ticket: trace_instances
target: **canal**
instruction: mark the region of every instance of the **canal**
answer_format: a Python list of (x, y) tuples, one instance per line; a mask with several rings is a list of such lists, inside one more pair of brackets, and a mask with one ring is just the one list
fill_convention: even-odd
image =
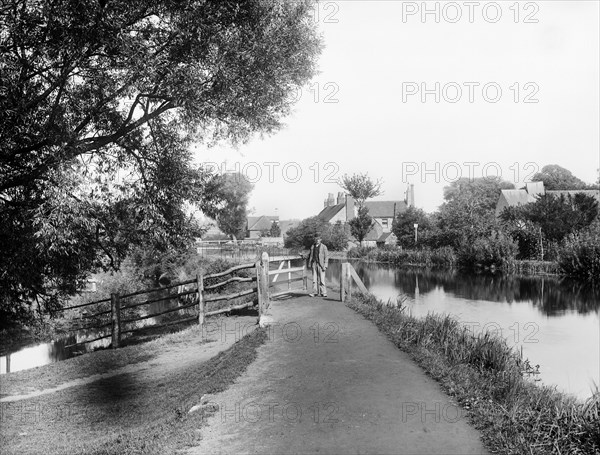
[[(495, 275), (475, 275), (449, 270), (399, 269), (383, 264), (353, 262), (355, 269), (371, 293), (384, 301), (395, 300), (400, 294), (407, 297), (405, 303), (407, 313), (417, 317), (426, 316), (429, 312), (450, 314), (475, 331), (485, 330), (499, 334), (524, 355), (534, 366), (539, 364), (539, 378), (544, 384), (556, 385), (558, 389), (584, 399), (592, 395), (595, 385), (600, 386), (600, 291), (580, 282), (554, 277), (522, 277)], [(339, 281), (340, 263), (332, 261), (328, 270), (329, 278), (334, 282)]]

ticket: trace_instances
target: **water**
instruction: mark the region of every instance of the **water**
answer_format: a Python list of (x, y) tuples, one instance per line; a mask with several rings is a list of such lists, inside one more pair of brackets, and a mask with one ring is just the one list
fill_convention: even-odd
[[(74, 344), (93, 339), (110, 333), (110, 329), (89, 329), (76, 332), (73, 335), (48, 342), (25, 347), (9, 353), (0, 357), (0, 375), (45, 365), (70, 358), (102, 348), (110, 347), (111, 341), (111, 336), (97, 341), (70, 346)], [(161, 312), (178, 304), (171, 301), (149, 303), (149, 310), (148, 314)], [(161, 323), (167, 317), (164, 315), (135, 322), (135, 327), (140, 328)], [(180, 316), (186, 316), (185, 310), (181, 310)], [(128, 338), (129, 334), (125, 334), (122, 339)], [(154, 297), (161, 296), (157, 292)], [(130, 324), (127, 328), (134, 328)]]
[[(412, 269), (397, 269), (381, 264), (352, 263), (369, 291), (384, 301), (396, 299), (399, 294), (406, 294), (407, 313), (420, 318), (430, 312), (450, 314), (476, 331), (487, 330), (501, 335), (518, 350), (522, 348), (524, 357), (528, 358), (533, 366), (540, 364), (539, 378), (545, 384), (557, 386), (558, 390), (572, 394), (583, 399), (590, 397), (595, 384), (600, 386), (600, 291), (571, 280), (543, 277), (479, 276), (451, 271), (431, 271)], [(332, 262), (328, 270), (330, 282), (339, 283), (340, 263)]]
[(89, 330), (84, 333), (80, 333), (47, 343), (38, 344), (33, 346), (26, 347), (0, 357), (0, 374), (4, 374), (8, 372), (14, 372), (39, 366), (70, 358), (83, 353), (90, 352), (96, 349), (108, 346), (111, 341), (110, 337), (90, 343), (70, 347), (66, 347), (87, 339), (92, 339), (103, 334), (103, 333)]

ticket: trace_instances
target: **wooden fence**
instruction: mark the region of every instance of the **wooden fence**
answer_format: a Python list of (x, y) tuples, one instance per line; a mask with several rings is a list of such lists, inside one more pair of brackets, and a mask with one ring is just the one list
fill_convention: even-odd
[[(102, 321), (82, 327), (74, 327), (72, 331), (110, 329), (110, 333), (66, 346), (69, 347), (92, 342), (111, 337), (112, 348), (119, 348), (123, 334), (132, 333), (147, 327), (155, 328), (195, 321), (203, 325), (207, 317), (255, 306), (258, 303), (259, 318), (266, 313), (270, 304), (270, 298), (295, 291), (300, 289), (292, 287), (292, 283), (302, 282), (302, 291), (307, 289), (306, 267), (303, 256), (295, 255), (270, 257), (264, 251), (257, 262), (234, 266), (222, 272), (204, 275), (200, 273), (195, 278), (158, 288), (147, 289), (125, 294), (113, 293), (110, 297), (64, 308), (59, 311), (66, 311), (88, 307), (94, 305), (100, 305), (96, 312), (83, 314), (78, 320), (83, 321), (97, 318), (102, 319), (111, 318), (107, 321)], [(175, 312), (180, 312), (192, 309), (196, 310), (193, 317), (181, 318), (159, 324), (136, 327), (134, 323)], [(146, 312), (140, 315), (128, 315), (131, 309), (177, 299), (178, 305), (154, 313)], [(206, 304), (212, 302), (228, 301), (255, 294), (256, 298), (244, 303), (208, 311)], [(251, 288), (228, 294), (215, 293), (231, 283), (247, 283), (253, 283)], [(302, 266), (292, 267), (291, 263), (295, 260), (302, 260)], [(237, 272), (248, 270), (245, 276), (237, 276)], [(164, 294), (173, 288), (177, 292)], [(300, 278), (292, 275), (301, 273)], [(102, 306), (111, 308), (103, 310)]]
[(352, 286), (352, 282), (354, 282), (362, 293), (369, 293), (366, 287), (358, 275), (352, 264), (346, 262), (342, 262), (341, 266), (340, 283), (340, 300), (343, 302), (351, 300)]

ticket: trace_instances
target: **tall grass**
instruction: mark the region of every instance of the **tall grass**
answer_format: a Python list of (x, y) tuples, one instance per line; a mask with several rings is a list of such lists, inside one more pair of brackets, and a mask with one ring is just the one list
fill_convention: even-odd
[(600, 453), (600, 390), (583, 403), (550, 387), (538, 386), (529, 379), (536, 371), (529, 362), (508, 346), (505, 340), (489, 333), (475, 334), (450, 316), (430, 314), (426, 318), (419, 319), (406, 315), (402, 308), (384, 304), (371, 295), (358, 295), (348, 305), (372, 321), (400, 348), (412, 354), (416, 361), (441, 384), (467, 410), (474, 425), (481, 430), (490, 449), (504, 454), (585, 454)]
[(372, 262), (384, 262), (399, 266), (410, 265), (408, 266), (443, 267), (451, 267), (455, 265), (457, 259), (454, 250), (450, 247), (442, 247), (433, 249), (429, 248), (425, 248), (417, 250), (409, 250), (392, 247), (375, 248), (359, 247), (353, 249), (348, 252), (348, 259), (360, 259)]

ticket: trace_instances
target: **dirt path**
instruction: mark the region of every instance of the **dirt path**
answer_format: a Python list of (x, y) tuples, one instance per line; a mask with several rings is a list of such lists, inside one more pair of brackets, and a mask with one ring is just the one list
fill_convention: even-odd
[(269, 341), (259, 349), (258, 358), (235, 384), (224, 392), (204, 399), (205, 405), (218, 407), (218, 411), (208, 420), (208, 426), (203, 428), (201, 445), (190, 450), (189, 454), (240, 453), (320, 453), (473, 454), (487, 453), (480, 441), (480, 434), (468, 425), (461, 409), (451, 402), (436, 382), (431, 379), (404, 353), (400, 351), (370, 323), (339, 302), (320, 298), (301, 297), (272, 303), (272, 311), (275, 325), (269, 329)]
[(221, 318), (207, 322), (204, 332), (199, 331), (184, 343), (172, 346), (166, 346), (162, 352), (150, 360), (128, 365), (102, 373), (65, 381), (54, 387), (45, 388), (40, 390), (31, 390), (26, 393), (16, 394), (0, 398), (0, 403), (10, 403), (39, 397), (70, 388), (89, 384), (104, 379), (124, 374), (130, 374), (133, 381), (141, 377), (146, 380), (166, 376), (175, 370), (184, 368), (189, 365), (201, 363), (209, 360), (230, 347), (244, 335), (256, 329), (256, 317), (244, 316), (243, 317)]

